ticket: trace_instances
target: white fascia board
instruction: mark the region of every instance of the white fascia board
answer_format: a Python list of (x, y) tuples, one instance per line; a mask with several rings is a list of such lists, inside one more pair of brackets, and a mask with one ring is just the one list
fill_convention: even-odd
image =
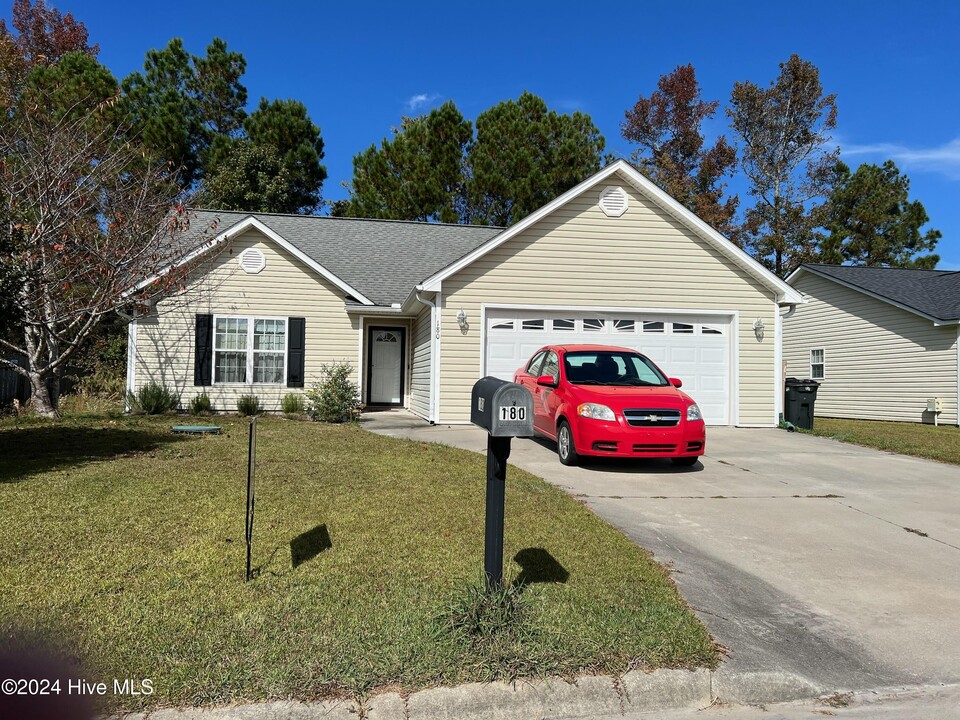
[(354, 297), (365, 305), (374, 306), (371, 300), (328, 270), (288, 241), (254, 217), (250, 215), (220, 233), (156, 275), (141, 281), (133, 290), (126, 292), (125, 296), (144, 288), (168, 272), (193, 260), (229, 239), (251, 228), (255, 229), (268, 238), (340, 289)]
[(505, 230), (472, 252), (427, 279), (422, 285), (425, 290), (440, 290), (444, 280), (517, 235), (594, 186), (600, 184), (619, 172), (639, 191), (683, 223), (729, 258), (777, 293), (777, 302), (788, 304), (802, 302), (802, 296), (795, 290), (647, 179), (624, 160), (617, 160), (600, 171), (509, 228)]
[(818, 271), (816, 268), (800, 267), (788, 276), (787, 281), (795, 281), (801, 272), (807, 272), (836, 283), (842, 286), (868, 296), (892, 306), (896, 307), (931, 322), (934, 327), (960, 325), (960, 319), (950, 320), (941, 320), (922, 312), (848, 282)]

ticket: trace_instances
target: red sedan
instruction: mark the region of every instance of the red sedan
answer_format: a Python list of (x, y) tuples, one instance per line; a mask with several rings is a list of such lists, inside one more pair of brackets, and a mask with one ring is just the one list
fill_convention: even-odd
[(677, 465), (694, 465), (705, 449), (705, 426), (700, 409), (692, 398), (680, 390), (681, 380), (667, 377), (648, 357), (629, 349), (597, 345), (560, 345), (543, 347), (515, 374), (514, 381), (529, 389), (534, 399), (534, 424), (536, 432), (556, 441), (560, 460), (565, 465), (576, 464), (579, 456), (644, 457), (671, 458)]

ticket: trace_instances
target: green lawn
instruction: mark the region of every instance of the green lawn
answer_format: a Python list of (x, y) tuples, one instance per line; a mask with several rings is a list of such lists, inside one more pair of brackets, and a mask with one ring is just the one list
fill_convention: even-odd
[(935, 426), (916, 423), (836, 419), (816, 417), (814, 423), (814, 434), (839, 440), (904, 454), (956, 464), (960, 464), (960, 429), (955, 426)]
[(628, 668), (713, 666), (719, 657), (708, 634), (683, 602), (666, 570), (578, 502), (539, 479), (511, 467), (508, 477), (505, 552), (509, 580), (524, 579), (522, 630), (491, 642), (475, 642), (448, 629), (449, 607), (481, 578), (485, 460), (480, 454), (372, 435), (354, 425), (332, 426), (270, 418), (260, 420), (254, 565), (260, 573), (251, 583), (243, 583), (246, 420), (218, 417), (224, 436), (178, 437), (168, 431), (177, 418), (66, 419), (57, 423), (5, 419), (0, 428), (0, 639), (15, 633), (37, 634), (62, 644), (97, 678), (153, 678), (155, 696), (112, 698), (110, 708), (363, 695), (385, 687), (405, 689), (524, 675), (620, 672)]

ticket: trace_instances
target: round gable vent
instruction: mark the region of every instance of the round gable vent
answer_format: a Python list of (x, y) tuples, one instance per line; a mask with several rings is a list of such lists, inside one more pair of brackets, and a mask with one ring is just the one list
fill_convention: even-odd
[(619, 217), (623, 215), (627, 209), (628, 205), (628, 196), (624, 189), (620, 187), (611, 186), (603, 189), (600, 194), (599, 205), (601, 209), (607, 216), (614, 217)]
[(264, 253), (258, 249), (254, 248), (249, 248), (240, 253), (238, 259), (238, 263), (240, 268), (247, 273), (252, 274), (260, 273), (265, 267), (266, 261)]

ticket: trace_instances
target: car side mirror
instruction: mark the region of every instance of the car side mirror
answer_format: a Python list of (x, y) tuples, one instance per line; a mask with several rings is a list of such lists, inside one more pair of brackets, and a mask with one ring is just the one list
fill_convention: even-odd
[(681, 380), (678, 378), (670, 378), (668, 379), (670, 383), (670, 384), (677, 388), (681, 388), (683, 384)]
[(558, 386), (558, 380), (554, 376), (548, 375), (542, 375), (537, 378), (537, 385), (540, 386), (555, 388)]

